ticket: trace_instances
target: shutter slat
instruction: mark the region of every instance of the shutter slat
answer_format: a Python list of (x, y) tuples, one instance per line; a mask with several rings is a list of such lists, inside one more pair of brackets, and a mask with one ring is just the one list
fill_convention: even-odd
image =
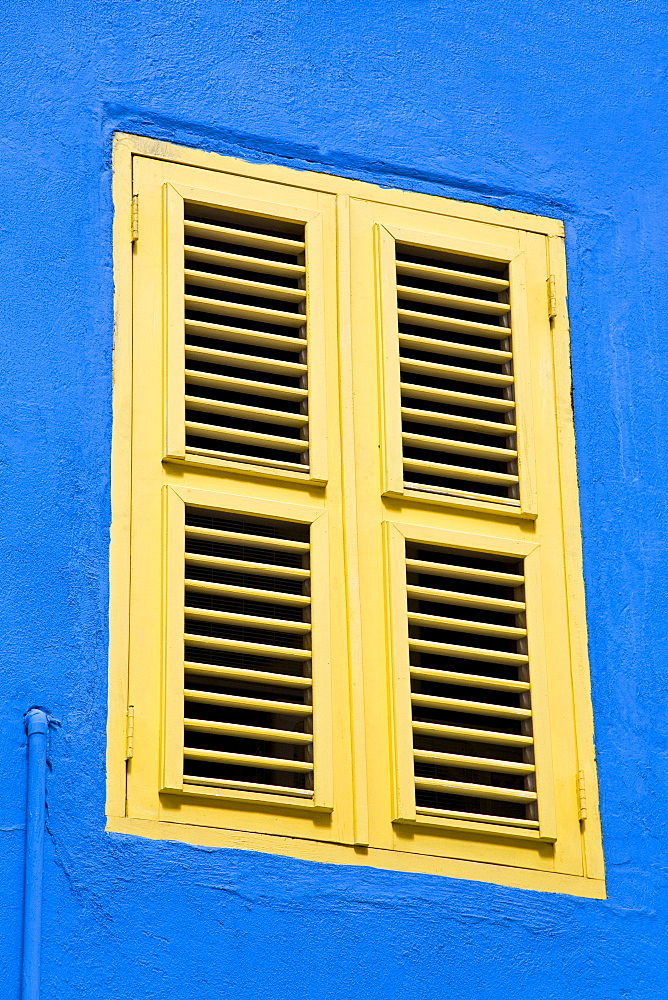
[(461, 632), (493, 636), (501, 638), (519, 638), (527, 635), (526, 629), (515, 627), (469, 621), (455, 618), (442, 617), (430, 614), (418, 614), (409, 612), (408, 618), (409, 622), (418, 625), (423, 625), (446, 630), (455, 630)]
[(489, 300), (467, 297), (402, 285), (397, 285), (398, 300), (405, 300), (414, 301), (424, 304), (448, 306), (461, 311), (469, 311), (482, 314), (486, 313), (499, 316), (504, 315), (510, 311), (509, 305)]
[(196, 566), (230, 570), (239, 573), (249, 574), (290, 579), (305, 580), (309, 578), (310, 573), (308, 569), (256, 562), (245, 560), (206, 555), (202, 554), (188, 553), (186, 557), (188, 566)]
[(527, 655), (502, 652), (495, 650), (490, 650), (439, 642), (429, 640), (409, 639), (409, 649), (416, 651), (440, 653), (445, 656), (470, 659), (477, 661), (504, 664), (513, 664), (528, 663)]
[(451, 332), (458, 332), (467, 335), (489, 337), (490, 339), (505, 340), (511, 333), (510, 327), (505, 327), (459, 319), (452, 317), (442, 317), (435, 314), (418, 312), (412, 310), (398, 309), (399, 321), (409, 326), (424, 327), (430, 329), (440, 329)]
[(186, 335), (232, 343), (239, 343), (262, 347), (275, 350), (301, 352), (307, 347), (307, 340), (296, 335), (282, 335), (220, 324), (186, 319), (185, 324)]
[(289, 786), (263, 784), (258, 782), (250, 782), (226, 780), (221, 779), (184, 776), (184, 783), (197, 784), (234, 790), (287, 795), (304, 798), (312, 797), (313, 792)]
[(311, 734), (286, 730), (223, 722), (201, 720), (186, 718), (183, 723), (186, 731), (206, 733), (213, 735), (223, 735), (255, 740), (259, 739), (269, 741), (273, 743), (286, 743), (303, 745), (312, 744), (313, 738)]
[(526, 607), (523, 602), (489, 598), (472, 594), (466, 594), (454, 591), (448, 591), (411, 585), (407, 589), (408, 596), (433, 602), (474, 608), (484, 611), (511, 612), (522, 612)]
[(208, 761), (216, 763), (226, 763), (249, 767), (260, 767), (271, 770), (281, 770), (311, 772), (314, 768), (312, 763), (272, 757), (268, 757), (218, 751), (207, 751), (190, 748), (185, 748), (184, 753), (185, 759)]
[(298, 328), (303, 326), (306, 321), (304, 314), (238, 303), (188, 294), (184, 296), (187, 309), (197, 312), (218, 315), (224, 315), (268, 324)]
[(537, 797), (535, 792), (497, 788), (492, 786), (427, 778), (416, 778), (416, 788), (433, 790), (445, 793), (495, 800), (526, 803), (535, 801)]
[(433, 562), (425, 559), (407, 558), (406, 562), (408, 571), (420, 573), (483, 583), (517, 587), (524, 583), (524, 574), (505, 573), (477, 568), (470, 565), (458, 565), (447, 563)]
[(512, 360), (512, 352), (497, 349), (476, 347), (455, 342), (422, 337), (416, 335), (399, 332), (399, 346), (416, 351), (465, 358), (489, 363), (502, 364)]
[(222, 251), (201, 248), (185, 243), (185, 259), (216, 266), (221, 266), (239, 270), (249, 270), (261, 273), (271, 274), (288, 277), (298, 278), (305, 274), (305, 266), (297, 264), (292, 264)]
[(507, 734), (493, 731), (442, 724), (417, 722), (413, 722), (412, 728), (415, 733), (475, 742), (489, 743), (495, 745), (501, 745), (511, 747), (531, 747), (534, 740), (528, 736)]
[(416, 459), (405, 458), (403, 464), (407, 471), (428, 472), (433, 475), (440, 475), (478, 483), (505, 484), (518, 483), (518, 476), (504, 473), (482, 472), (466, 467), (456, 466)]
[(459, 767), (473, 770), (494, 771), (507, 774), (529, 775), (535, 772), (535, 765), (528, 763), (517, 763), (484, 757), (477, 757), (459, 754), (443, 753), (415, 750), (413, 758), (421, 763), (433, 764), (442, 766)]
[(253, 548), (266, 549), (269, 543), (273, 551), (286, 551), (307, 554), (310, 550), (310, 544), (302, 541), (256, 535), (250, 533), (209, 528), (199, 526), (187, 525), (186, 530), (186, 538), (201, 538), (222, 543), (232, 543)]
[(217, 390), (279, 399), (298, 403), (307, 398), (308, 393), (305, 389), (288, 387), (268, 382), (204, 373), (186, 369), (185, 374), (187, 384), (196, 385)]
[(305, 595), (299, 595), (220, 583), (190, 579), (186, 578), (185, 584), (187, 589), (196, 592), (235, 598), (253, 600), (265, 600), (288, 606), (303, 607), (310, 605), (310, 598)]
[(211, 692), (206, 692), (185, 688), (184, 693), (185, 699), (192, 702), (204, 704), (224, 706), (255, 711), (286, 715), (310, 716), (312, 711), (311, 706), (258, 698), (247, 698), (235, 695), (222, 694)]
[(260, 684), (265, 684), (271, 687), (278, 686), (297, 688), (311, 688), (311, 678), (256, 670), (247, 670), (240, 668), (199, 663), (190, 661), (186, 661), (185, 665), (186, 673), (198, 676), (205, 676), (219, 678), (226, 678), (236, 681), (249, 681)]
[(527, 682), (490, 677), (482, 675), (421, 667), (410, 666), (410, 676), (422, 680), (451, 685), (476, 688), (477, 687), (484, 688), (491, 691), (506, 691), (519, 693), (530, 690), (530, 686)]
[(401, 260), (397, 260), (397, 273), (425, 280), (439, 281), (448, 284), (465, 287), (472, 287), (488, 291), (501, 292), (509, 287), (509, 282), (503, 279), (487, 277), (439, 266), (413, 263)]
[(522, 709), (476, 702), (462, 699), (445, 698), (431, 695), (419, 695), (413, 694), (411, 700), (412, 704), (417, 707), (437, 708), (447, 711), (500, 718), (515, 719), (530, 719), (531, 711)]
[(507, 818), (499, 816), (453, 810), (418, 808), (416, 812), (420, 815), (431, 816), (437, 816), (467, 822), (475, 821), (479, 823), (484, 822), (492, 823), (496, 825), (515, 826), (521, 828), (538, 830), (539, 826), (539, 822), (534, 820), (522, 820), (514, 818)]
[(261, 422), (272, 423), (301, 428), (309, 422), (306, 414), (296, 414), (278, 410), (259, 408), (242, 404), (203, 399), (193, 396), (185, 396), (186, 409), (199, 412), (213, 413), (221, 417), (231, 417)]
[(305, 622), (297, 622), (251, 615), (201, 609), (186, 606), (184, 612), (189, 620), (250, 626), (260, 628), (264, 627), (279, 632), (306, 634), (310, 633), (310, 624)]
[(403, 397), (411, 399), (422, 399), (444, 404), (449, 404), (499, 412), (510, 412), (515, 408), (512, 400), (466, 393), (429, 386), (402, 382), (400, 388)]
[(228, 427), (190, 421), (186, 421), (186, 429), (188, 433), (198, 437), (202, 437), (225, 440), (230, 442), (242, 444), (257, 445), (263, 448), (294, 452), (300, 454), (308, 450), (308, 441), (301, 439), (280, 437), (278, 436), (234, 429)]
[(220, 365), (226, 367), (237, 367), (246, 369), (250, 371), (258, 371), (298, 378), (307, 371), (307, 366), (298, 362), (289, 362), (233, 352), (203, 348), (195, 346), (186, 346), (185, 356), (188, 360)]
[(466, 455), (489, 460), (508, 460), (517, 457), (517, 452), (507, 448), (498, 448), (425, 435), (408, 433), (404, 432), (402, 438), (405, 445), (431, 451), (440, 451)]
[[(289, 239), (251, 232), (244, 229), (219, 225), (212, 222), (203, 222), (186, 220), (184, 226), (185, 235), (215, 241), (293, 255), (302, 252), (306, 246), (303, 241)], [(253, 219), (249, 217), (252, 223)]]
[(475, 369), (463, 368), (404, 357), (402, 357), (400, 365), (402, 372), (408, 372), (412, 374), (422, 374), (428, 377), (437, 377), (449, 380), (461, 381), (476, 385), (495, 387), (504, 387), (512, 385), (514, 381), (512, 376), (481, 371)]
[(487, 435), (502, 436), (506, 437), (515, 433), (516, 429), (515, 424), (479, 420), (452, 414), (441, 413), (433, 411), (419, 410), (403, 406), (401, 412), (403, 418), (408, 421), (436, 426), (443, 426), (464, 431), (473, 434), (478, 433)]
[(184, 641), (187, 646), (215, 650), (234, 650), (240, 653), (248, 653), (260, 656), (270, 656), (281, 659), (300, 661), (306, 661), (311, 659), (311, 651), (306, 649), (294, 649), (290, 647), (263, 643), (213, 637), (193, 634), (185, 632)]
[(300, 303), (306, 298), (306, 290), (246, 279), (230, 277), (187, 268), (184, 268), (184, 279), (187, 284), (195, 287), (212, 288), (223, 291), (232, 292), (245, 296)]
[(295, 463), (279, 459), (272, 459), (239, 452), (228, 452), (215, 450), (212, 443), (212, 448), (202, 448), (190, 446), (188, 450), (189, 455), (196, 455), (234, 462), (247, 462), (258, 466), (270, 468), (277, 470), (289, 470), (303, 472), (307, 466), (301, 463)]
[[(497, 501), (501, 498), (484, 493), (478, 493), (471, 489), (458, 489), (448, 486), (447, 491), (448, 496), (464, 497), (470, 500)], [(424, 484), (417, 481), (411, 481), (407, 478), (406, 486), (414, 489), (418, 489), (426, 493), (439, 494), (443, 494), (444, 490), (442, 481), (439, 485)], [(520, 504), (517, 499), (504, 499), (503, 502), (504, 506), (519, 508)]]

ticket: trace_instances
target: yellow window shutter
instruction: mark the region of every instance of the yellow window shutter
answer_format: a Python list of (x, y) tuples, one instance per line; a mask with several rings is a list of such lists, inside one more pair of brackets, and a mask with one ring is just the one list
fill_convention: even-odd
[(134, 387), (130, 657), (129, 694), (135, 706), (135, 753), (128, 771), (128, 813), (161, 822), (251, 831), (258, 836), (351, 841), (350, 752), (332, 753), (333, 718), (348, 726), (346, 620), (337, 572), (342, 560), (337, 381), (334, 198), (288, 186), (136, 156), (133, 168), (139, 234), (134, 246)]
[[(370, 841), (410, 854), (449, 857), (579, 876), (584, 874), (577, 794), (578, 742), (571, 698), (568, 593), (553, 334), (548, 309), (548, 237), (529, 230), (358, 199), (351, 208), (357, 469), (357, 532), (365, 541), (360, 553), (362, 643), (369, 705), (366, 724), (370, 758), (391, 760), (388, 772), (369, 787)], [(369, 385), (368, 371), (379, 371), (377, 390)]]
[(117, 315), (112, 559), (109, 824), (112, 829), (350, 864), (448, 875), (593, 896), (604, 893), (589, 701), (569, 380), (562, 227), (558, 222), (320, 175), (252, 164), (122, 136), (115, 158)]

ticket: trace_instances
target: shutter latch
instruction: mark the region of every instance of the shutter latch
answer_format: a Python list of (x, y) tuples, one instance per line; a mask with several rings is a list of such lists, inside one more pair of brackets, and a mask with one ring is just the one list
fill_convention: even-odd
[(586, 794), (585, 785), (585, 775), (583, 770), (579, 770), (577, 778), (578, 792), (578, 816), (580, 821), (584, 821), (587, 816)]
[(129, 704), (126, 714), (126, 744), (125, 759), (127, 760), (133, 757), (134, 724), (134, 706)]
[(137, 242), (139, 234), (138, 223), (138, 195), (136, 194), (132, 196), (131, 215), (131, 239), (132, 243)]
[(548, 313), (550, 320), (556, 318), (557, 314), (556, 279), (554, 274), (549, 274), (547, 280)]

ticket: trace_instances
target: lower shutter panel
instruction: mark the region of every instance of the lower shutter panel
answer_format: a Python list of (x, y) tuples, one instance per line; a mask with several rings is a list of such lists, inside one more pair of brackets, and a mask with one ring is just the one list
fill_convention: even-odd
[(214, 457), (279, 470), (308, 471), (307, 299), (305, 226), (187, 203), (184, 227), (186, 448), (189, 455)]
[(426, 248), (398, 245), (396, 255), (404, 481), (407, 488), (519, 504), (508, 268), (504, 263), (472, 258), (465, 258)]
[(314, 786), (311, 658), (309, 526), (188, 507), (186, 517), (184, 646), (185, 652), (185, 723), (184, 782), (312, 798)]
[(408, 615), (416, 813), (531, 829), (538, 828), (538, 820), (524, 590), (523, 561), (488, 553), (473, 552), (408, 542), (406, 552)]

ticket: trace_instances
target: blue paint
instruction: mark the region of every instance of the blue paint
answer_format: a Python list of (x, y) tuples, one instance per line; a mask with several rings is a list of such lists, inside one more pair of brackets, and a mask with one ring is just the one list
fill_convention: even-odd
[(39, 1000), (39, 985), (42, 907), (43, 856), (46, 810), (47, 743), (49, 728), (49, 717), (43, 709), (35, 707), (26, 712), (25, 723), (28, 744), (26, 813), (25, 883), (24, 898), (22, 966), (22, 1000)]
[[(53, 742), (49, 832), (45, 843), (42, 993), (62, 1000), (215, 999), (385, 1000), (392, 995), (455, 1000), (646, 1000), (667, 995), (668, 780), (666, 505), (668, 253), (666, 196), (666, 4), (660, 0), (469, 0), (317, 0), (134, 0), (66, 0), (60, 3), (9, 0), (3, 10), (0, 251), (3, 261), (0, 416), (3, 715), (0, 724), (0, 876), (3, 891), (0, 939), (0, 980), (7, 1000), (17, 1000), (20, 980), (25, 759), (21, 720), (26, 703), (48, 702), (65, 724)], [(609, 898), (600, 902), (437, 878), (325, 865), (104, 834), (104, 805), (112, 312), (110, 150), (115, 128), (254, 160), (316, 170), (565, 219), (567, 235), (574, 391), (595, 717)]]

